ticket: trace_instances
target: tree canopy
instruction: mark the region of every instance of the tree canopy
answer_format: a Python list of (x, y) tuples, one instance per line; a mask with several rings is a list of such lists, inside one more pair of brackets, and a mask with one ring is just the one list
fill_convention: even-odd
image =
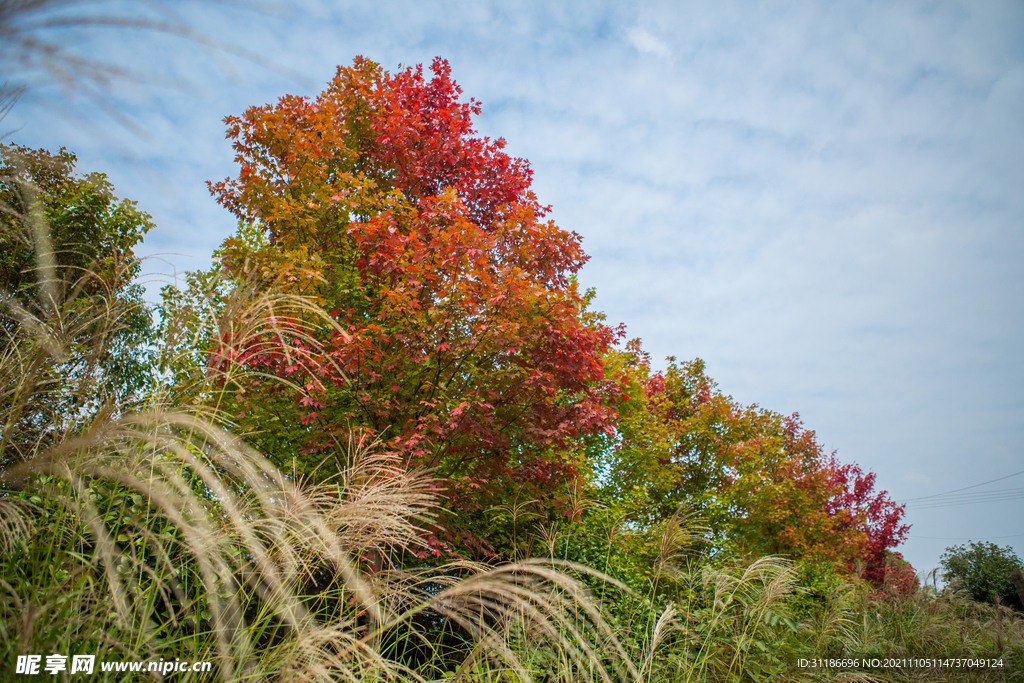
[(886, 581), (891, 549), (903, 541), (910, 526), (901, 523), (905, 508), (896, 505), (885, 491), (875, 491), (875, 475), (854, 464), (842, 464), (833, 453), (826, 453), (812, 431), (804, 428), (798, 414), (787, 416), (756, 406), (742, 406), (719, 390), (700, 359), (680, 364), (671, 358), (665, 372), (655, 371), (637, 339), (611, 354), (606, 366), (617, 374), (624, 391), (619, 400), (616, 438), (602, 442), (593, 452), (593, 471), (600, 474), (602, 496), (644, 526), (657, 525), (684, 505), (707, 522), (714, 545), (730, 547), (748, 556), (775, 555), (838, 563), (854, 570), (859, 564), (866, 578), (880, 585)]
[(142, 301), (142, 288), (136, 281), (141, 265), (131, 251), (154, 225), (150, 217), (129, 200), (118, 200), (104, 174), (75, 175), (76, 156), (63, 148), (57, 153), (5, 144), (0, 147), (0, 323), (2, 330), (0, 349), (8, 361), (4, 368), (14, 375), (1, 399), (5, 412), (1, 466), (22, 459), (71, 422), (127, 402), (150, 382), (146, 357), (151, 318)]
[(979, 602), (1001, 602), (1024, 610), (1024, 607), (1010, 576), (1015, 571), (1024, 570), (1024, 564), (1009, 546), (1001, 547), (991, 542), (971, 542), (965, 545), (947, 547), (941, 558), (944, 579), (949, 582), (954, 582)]
[[(390, 74), (369, 60), (357, 59), (351, 67), (343, 67), (316, 99), (289, 97), (226, 119), (239, 167), (238, 176), (209, 186), (219, 201), (264, 237), (259, 245), (238, 237), (227, 240), (221, 252), (224, 271), (237, 277), (244, 271), (316, 298), (345, 330), (328, 340), (326, 354), (285, 363), (282, 356), (250, 356), (250, 362), (305, 389), (303, 397), (266, 402), (266, 392), (281, 394), (281, 387), (249, 386), (235, 396), (239, 418), (264, 424), (261, 446), (290, 464), (296, 448), (306, 455), (299, 468), (309, 472), (326, 453), (360, 431), (382, 440), (414, 466), (427, 466), (447, 480), (455, 509), (477, 509), (482, 503), (463, 498), (485, 489), (497, 496), (506, 487), (541, 487), (574, 476), (576, 463), (566, 455), (568, 444), (584, 435), (612, 430), (614, 383), (606, 380), (602, 361), (615, 339), (615, 330), (585, 317), (586, 300), (574, 278), (587, 259), (577, 234), (555, 226), (531, 190), (528, 162), (504, 154), (505, 142), (476, 135), (471, 119), (481, 110), (475, 100), (463, 101), (445, 60), (434, 60), (429, 79), (420, 66)], [(267, 429), (267, 405), (293, 416), (288, 429)]]

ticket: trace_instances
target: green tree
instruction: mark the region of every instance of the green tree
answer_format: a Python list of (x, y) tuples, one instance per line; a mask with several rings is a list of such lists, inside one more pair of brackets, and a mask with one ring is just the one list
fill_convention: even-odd
[(956, 582), (977, 601), (994, 603), (998, 601), (1019, 609), (1023, 607), (1011, 580), (1011, 572), (1024, 569), (1024, 564), (1009, 546), (1000, 547), (990, 542), (971, 542), (966, 545), (948, 547), (940, 558), (944, 579), (951, 583)]
[(59, 434), (74, 431), (97, 415), (115, 411), (142, 391), (149, 380), (146, 343), (152, 330), (151, 316), (143, 303), (141, 286), (135, 283), (141, 265), (131, 252), (153, 225), (150, 215), (138, 210), (134, 202), (117, 199), (104, 174), (75, 175), (76, 156), (63, 148), (55, 154), (14, 145), (0, 145), (0, 352), (4, 357), (3, 391), (0, 398), (4, 414), (0, 467), (29, 457)]

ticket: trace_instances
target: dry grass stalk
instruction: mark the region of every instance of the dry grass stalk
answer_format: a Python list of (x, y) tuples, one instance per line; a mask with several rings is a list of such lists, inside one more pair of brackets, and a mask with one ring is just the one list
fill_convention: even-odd
[[(421, 680), (419, 675), (383, 649), (384, 636), (404, 628), (414, 633), (416, 616), (434, 612), (471, 636), (464, 672), (485, 661), (531, 681), (530, 653), (547, 650), (606, 681), (636, 679), (637, 673), (597, 605), (570, 572), (589, 570), (547, 559), (494, 568), (465, 563), (410, 572), (396, 567), (370, 575), (362, 560), (369, 552), (389, 556), (420, 548), (437, 504), (426, 474), (406, 471), (394, 460), (362, 447), (345, 459), (353, 464), (325, 482), (305, 488), (291, 480), (235, 436), (214, 424), (218, 412), (202, 408), (222, 385), (246, 374), (232, 347), (260, 353), (262, 343), (299, 339), (313, 347), (328, 316), (307, 300), (258, 291), (243, 284), (233, 289), (215, 318), (204, 324), (223, 345), (175, 391), (157, 390), (142, 413), (125, 404), (70, 417), (64, 431), (21, 445), (20, 458), (3, 469), (7, 484), (29, 487), (66, 520), (70, 535), (53, 539), (54, 549), (80, 563), (72, 575), (89, 579), (70, 592), (65, 583), (54, 586), (48, 599), (75, 603), (86, 621), (113, 607), (114, 627), (130, 644), (130, 657), (155, 657), (173, 642), (197, 659), (216, 658), (221, 680)], [(69, 342), (86, 323), (99, 332), (90, 338), (100, 346), (123, 314), (112, 291), (101, 289), (81, 306), (81, 287), (62, 288), (41, 286), (38, 312), (7, 304), (15, 323), (3, 359), (4, 390), (27, 406), (40, 402), (50, 388), (42, 364), (31, 361), (98, 357), (93, 349)], [(4, 500), (2, 516), (7, 543), (18, 539), (28, 526), (22, 504)], [(14, 586), (5, 586), (11, 594), (5, 605), (25, 605)], [(44, 264), (38, 279), (48, 282), (52, 266)], [(25, 624), (20, 635), (37, 633), (32, 624)], [(32, 231), (46, 232), (45, 222), (35, 222)], [(45, 252), (45, 238), (37, 237), (37, 251)], [(177, 399), (161, 408), (160, 396)]]

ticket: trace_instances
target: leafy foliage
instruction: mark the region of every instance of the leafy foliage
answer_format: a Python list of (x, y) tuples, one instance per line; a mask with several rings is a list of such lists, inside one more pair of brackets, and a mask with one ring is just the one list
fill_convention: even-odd
[(861, 559), (866, 563), (862, 575), (877, 586), (901, 584), (905, 592), (913, 592), (917, 582), (913, 571), (900, 555), (890, 551), (906, 539), (911, 525), (900, 524), (906, 507), (898, 505), (889, 498), (886, 491), (875, 492), (874, 488), (875, 474), (871, 472), (865, 474), (856, 463), (840, 464), (833, 456), (830, 466), (833, 480), (839, 487), (839, 491), (826, 503), (826, 511), (832, 516), (850, 520), (849, 524), (863, 533), (866, 539), (866, 547)]
[(0, 147), (0, 299), (2, 303), (0, 351), (4, 356), (5, 391), (0, 397), (5, 413), (0, 466), (26, 459), (41, 443), (52, 442), (75, 421), (106, 412), (138, 396), (149, 382), (146, 344), (152, 329), (150, 315), (142, 301), (142, 289), (135, 281), (141, 266), (131, 251), (153, 226), (150, 217), (128, 200), (117, 200), (107, 179), (97, 172), (83, 177), (74, 175), (75, 156), (63, 149), (57, 154), (10, 145)]
[(305, 387), (306, 395), (294, 395), (301, 434), (267, 428), (268, 406), (280, 407), (279, 391), (254, 381), (235, 397), (239, 419), (262, 423), (270, 456), (280, 462), (299, 449), (307, 455), (300, 468), (308, 472), (319, 458), (360, 430), (382, 439), (410, 463), (431, 467), (447, 481), (452, 510), (483, 510), (479, 491), (489, 490), (499, 499), (514, 488), (546, 486), (574, 476), (575, 464), (564, 448), (580, 436), (611, 429), (611, 383), (604, 380), (602, 361), (614, 338), (613, 329), (583, 321), (584, 300), (573, 277), (586, 260), (578, 236), (542, 219), (546, 212), (529, 189), (531, 174), (526, 162), (503, 153), (504, 141), (475, 137), (471, 119), (480, 109), (476, 101), (462, 102), (445, 60), (434, 60), (429, 81), (420, 66), (391, 75), (369, 60), (359, 59), (343, 69), (315, 100), (286, 96), (276, 104), (250, 108), (243, 116), (226, 118), (240, 168), (239, 176), (210, 186), (217, 199), (244, 221), (255, 221), (267, 242), (256, 249), (239, 238), (228, 240), (221, 250), (223, 268), (232, 275), (255, 269), (262, 277), (318, 299), (346, 332), (329, 338), (327, 354), (289, 363), (265, 355), (258, 359), (263, 371)]
[(970, 544), (948, 547), (941, 557), (941, 563), (945, 581), (954, 582), (969, 593), (975, 601), (991, 603), (1000, 602), (1022, 609), (1021, 601), (1011, 580), (1011, 574), (1015, 571), (1024, 570), (1024, 564), (1008, 545), (1001, 548), (992, 542), (970, 542)]
[(638, 341), (633, 341), (622, 351), (613, 353), (607, 364), (625, 389), (619, 404), (618, 441), (596, 444), (592, 467), (602, 477), (601, 496), (646, 527), (668, 518), (684, 502), (708, 521), (715, 545), (732, 548), (746, 556), (783, 555), (796, 559), (823, 560), (849, 565), (865, 564), (865, 577), (879, 585), (884, 584), (888, 550), (902, 541), (910, 527), (899, 524), (904, 509), (894, 504), (885, 492), (874, 492), (874, 473), (864, 474), (857, 465), (841, 465), (833, 454), (825, 454), (812, 431), (804, 429), (798, 415), (786, 417), (756, 406), (743, 407), (719, 391), (700, 360), (680, 364), (671, 359), (666, 372), (654, 372)]

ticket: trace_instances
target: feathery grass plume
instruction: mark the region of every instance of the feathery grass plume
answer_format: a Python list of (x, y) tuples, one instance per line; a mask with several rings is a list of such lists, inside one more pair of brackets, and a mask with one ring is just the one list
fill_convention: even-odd
[(0, 498), (0, 553), (10, 552), (18, 541), (28, 535), (30, 528), (29, 518), (33, 506), (26, 501), (15, 498)]
[(654, 667), (656, 653), (663, 642), (668, 637), (674, 632), (680, 629), (680, 624), (678, 620), (679, 611), (676, 605), (669, 603), (658, 617), (644, 645), (642, 654), (640, 674), (642, 680), (650, 680)]
[(307, 490), (307, 494), (323, 513), (331, 530), (337, 535), (342, 546), (356, 557), (366, 557), (372, 554), (388, 559), (394, 559), (396, 555), (408, 550), (427, 549), (425, 527), (434, 521), (433, 511), (438, 504), (431, 479), (423, 473), (406, 471), (397, 455), (387, 453), (373, 453), (373, 443), (368, 448), (359, 443), (360, 450), (355, 452), (355, 463), (328, 480)]
[(658, 550), (655, 568), (655, 582), (654, 593), (657, 594), (657, 582), (662, 576), (679, 577), (684, 569), (680, 564), (692, 552), (694, 547), (705, 541), (710, 529), (703, 522), (692, 508), (685, 504), (680, 506), (666, 522), (658, 540)]
[[(193, 28), (177, 14), (173, 3), (139, 3), (127, 12), (122, 7), (118, 13), (100, 13), (94, 6), (80, 12), (76, 5), (85, 4), (74, 0), (0, 0), (0, 62), (4, 63), (8, 72), (20, 68), (23, 72), (39, 74), (58, 84), (67, 92), (79, 94), (95, 104), (114, 120), (140, 137), (148, 137), (148, 132), (117, 107), (106, 92), (113, 81), (152, 82), (159, 77), (163, 85), (183, 87), (184, 83), (179, 74), (155, 74), (85, 56), (68, 49), (68, 43), (61, 31), (86, 28), (93, 30), (104, 28), (142, 30), (180, 37), (205, 49), (213, 60), (221, 61), (225, 72), (230, 73), (230, 67), (221, 55), (231, 54), (270, 70), (306, 87), (312, 86), (302, 74), (269, 60), (260, 53), (210, 36)], [(0, 114), (4, 110), (2, 102), (18, 95), (24, 86), (5, 86), (0, 92)], [(251, 2), (242, 4), (258, 11), (267, 7)]]
[[(274, 467), (229, 434), (191, 415), (154, 413), (127, 416), (41, 455), (9, 472), (11, 478), (46, 475), (60, 483), (39, 487), (38, 492), (67, 510), (87, 527), (94, 547), (93, 562), (104, 571), (106, 592), (120, 619), (121, 631), (154, 655), (162, 638), (183, 638), (170, 624), (209, 622), (205, 634), (215, 649), (224, 680), (259, 673), (258, 640), (301, 642), (307, 632), (321, 632), (327, 624), (311, 612), (301, 589), (308, 577), (326, 568), (339, 578), (341, 590), (377, 623), (385, 618), (371, 585), (361, 574), (356, 560), (345, 545), (345, 520), (360, 517), (339, 512), (347, 504), (345, 489), (338, 487), (328, 516), (324, 511), (324, 486), (314, 498), (294, 486)], [(400, 494), (411, 479), (397, 477), (377, 459), (358, 466), (368, 480), (378, 480), (376, 492), (383, 495), (374, 508), (376, 519), (429, 517), (430, 501), (421, 496), (422, 486), (413, 485), (407, 498)], [(110, 515), (96, 505), (94, 490), (101, 481), (110, 484), (130, 501), (128, 515)], [(364, 520), (354, 536), (362, 541), (371, 523), (364, 492), (353, 500)], [(182, 583), (201, 587), (194, 596), (181, 594)], [(409, 539), (396, 535), (387, 540), (402, 543)]]
[(639, 672), (608, 623), (604, 610), (591, 596), (586, 586), (570, 573), (586, 575), (628, 591), (626, 587), (612, 578), (580, 565), (558, 560), (537, 558), (493, 567), (465, 561), (441, 568), (450, 577), (435, 584), (441, 590), (427, 594), (421, 593), (422, 578), (401, 595), (408, 607), (380, 630), (386, 630), (411, 621), (418, 614), (434, 612), (469, 634), (475, 644), (455, 672), (455, 680), (477, 680), (471, 676), (484, 672), (508, 672), (525, 682), (555, 669), (553, 663), (561, 661), (576, 677), (585, 673), (593, 680), (605, 682), (639, 680)]
[(770, 664), (787, 664), (778, 660), (782, 652), (768, 652), (767, 643), (777, 650), (781, 644), (774, 636), (778, 625), (795, 632), (796, 626), (785, 609), (785, 601), (793, 590), (796, 576), (791, 563), (780, 558), (767, 556), (741, 567), (717, 567), (708, 562), (700, 570), (700, 585), (709, 604), (707, 608), (686, 614), (686, 631), (697, 645), (686, 675), (688, 680), (714, 680), (723, 676), (726, 680), (745, 675), (750, 665), (762, 668)]
[[(597, 605), (570, 572), (595, 573), (550, 559), (492, 568), (464, 563), (414, 572), (400, 569), (399, 555), (420, 549), (438, 503), (426, 474), (405, 471), (397, 461), (359, 443), (339, 475), (311, 487), (291, 480), (237, 437), (212, 422), (219, 416), (202, 397), (250, 372), (262, 353), (280, 353), (281, 340), (314, 344), (320, 323), (330, 318), (309, 301), (235, 286), (209, 326), (214, 342), (200, 369), (171, 404), (159, 405), (167, 391), (156, 390), (145, 413), (115, 402), (107, 410), (71, 413), (61, 431), (22, 445), (21, 458), (4, 465), (4, 482), (24, 491), (3, 498), (8, 541), (21, 548), (16, 560), (6, 554), (0, 566), (0, 599), (6, 623), (21, 626), (3, 629), (4, 649), (13, 656), (30, 650), (79, 651), (84, 644), (128, 659), (187, 658), (216, 660), (220, 680), (423, 680), (390, 644), (396, 631), (416, 635), (416, 616), (432, 613), (466, 636), (466, 648), (455, 653), (464, 675), (486, 666), (532, 680), (537, 656), (548, 662), (560, 657), (601, 681), (636, 679), (636, 672)], [(122, 312), (111, 288), (43, 287), (35, 289), (42, 301), (36, 311), (8, 296), (9, 343), (2, 358), (5, 381), (38, 371), (25, 358), (70, 363), (97, 356), (93, 347), (105, 345)], [(50, 390), (44, 376), (7, 390), (34, 404)], [(33, 522), (42, 533), (24, 535), (30, 511), (17, 516), (19, 494), (40, 510)], [(374, 553), (390, 560), (373, 572), (364, 558)], [(46, 615), (46, 624), (69, 623), (59, 631), (44, 629), (30, 615)], [(41, 281), (52, 280), (47, 266), (36, 274)], [(94, 335), (77, 334), (79, 318)], [(425, 670), (438, 670), (445, 662), (427, 662)], [(36, 221), (32, 230), (47, 231), (46, 221)], [(427, 650), (434, 661), (443, 653)]]
[(535, 505), (538, 501), (532, 498), (521, 502), (518, 492), (511, 503), (493, 506), (487, 511), (504, 513), (509, 517), (512, 527), (512, 556), (514, 560), (519, 556), (528, 556), (533, 545), (531, 536), (527, 535), (526, 540), (521, 544), (519, 537), (519, 525), (520, 521), (539, 518), (543, 516), (530, 508)]
[[(465, 673), (487, 662), (529, 681), (536, 672), (525, 664), (523, 652), (565, 656), (576, 669), (593, 671), (597, 681), (632, 680), (638, 675), (594, 601), (565, 570), (590, 571), (548, 559), (491, 568), (467, 563), (432, 570), (429, 577), (395, 569), (366, 577), (357, 554), (372, 548), (402, 550), (424, 536), (415, 521), (429, 522), (435, 504), (421, 475), (402, 473), (391, 460), (373, 455), (360, 461), (334, 486), (322, 483), (305, 492), (233, 436), (188, 414), (127, 415), (11, 470), (11, 480), (35, 477), (35, 491), (88, 529), (92, 554), (82, 553), (87, 565), (106, 581), (95, 594), (113, 604), (119, 632), (130, 640), (135, 657), (180, 656), (183, 648), (193, 657), (216, 656), (223, 680), (255, 680), (288, 672), (317, 679), (416, 678), (407, 664), (386, 655), (384, 635), (409, 626), (416, 615), (431, 611), (456, 625), (477, 643), (460, 666)], [(121, 510), (102, 508), (96, 493), (105, 484), (122, 497)], [(326, 570), (332, 585), (308, 592)], [(168, 643), (182, 649), (167, 652)]]
[[(11, 86), (9, 81), (5, 81), (0, 87), (0, 121), (4, 120), (7, 115), (18, 101), (25, 90), (25, 86)], [(9, 136), (10, 132), (0, 134), (0, 140)]]
[(826, 653), (837, 650), (841, 652), (848, 651), (857, 641), (856, 624), (854, 620), (856, 613), (856, 588), (851, 584), (843, 584), (829, 588), (825, 596), (824, 604), (798, 625), (799, 629), (807, 635), (808, 650), (813, 653)]
[[(669, 601), (659, 613), (655, 603), (662, 599), (660, 588), (663, 579), (669, 579), (677, 584), (685, 584), (693, 567), (684, 566), (684, 561), (693, 560), (699, 565), (703, 563), (703, 558), (694, 553), (694, 547), (704, 540), (707, 528), (692, 509), (684, 504), (676, 509), (672, 516), (666, 520), (657, 540), (650, 591), (647, 601), (647, 609), (642, 610), (646, 620), (642, 627), (643, 639), (639, 646), (640, 673), (643, 680), (651, 680), (655, 673), (656, 657), (661, 646), (677, 632), (683, 630), (679, 605)], [(615, 521), (608, 530), (607, 542), (611, 547), (618, 525)]]
[[(71, 176), (75, 156), (62, 151), (56, 155), (5, 144), (0, 147), (0, 245), (5, 250), (0, 291), (0, 404), (4, 408), (3, 429), (0, 439), (0, 466), (25, 460), (81, 428), (91, 420), (117, 411), (145, 383), (139, 352), (128, 347), (143, 342), (150, 323), (138, 289), (130, 283), (139, 266), (129, 249), (152, 224), (146, 214), (136, 211), (129, 201), (116, 204), (102, 178)], [(52, 236), (47, 214), (56, 214), (65, 233)], [(83, 205), (96, 225), (84, 228)], [(76, 245), (75, 240), (92, 239), (102, 244)]]
[[(173, 287), (164, 287), (158, 330), (161, 339), (155, 363), (164, 385), (162, 400), (203, 412), (220, 424), (234, 426), (233, 417), (223, 411), (231, 393), (244, 390), (253, 384), (266, 381), (286, 386), (301, 397), (323, 387), (314, 376), (302, 385), (262, 368), (272, 363), (283, 363), (288, 367), (313, 358), (331, 367), (341, 377), (342, 372), (324, 346), (320, 336), (325, 329), (347, 340), (349, 336), (331, 316), (308, 297), (282, 293), (275, 282), (266, 282), (254, 269), (230, 278), (216, 272), (190, 274), (185, 292)], [(345, 450), (345, 444), (337, 444), (340, 450)]]

